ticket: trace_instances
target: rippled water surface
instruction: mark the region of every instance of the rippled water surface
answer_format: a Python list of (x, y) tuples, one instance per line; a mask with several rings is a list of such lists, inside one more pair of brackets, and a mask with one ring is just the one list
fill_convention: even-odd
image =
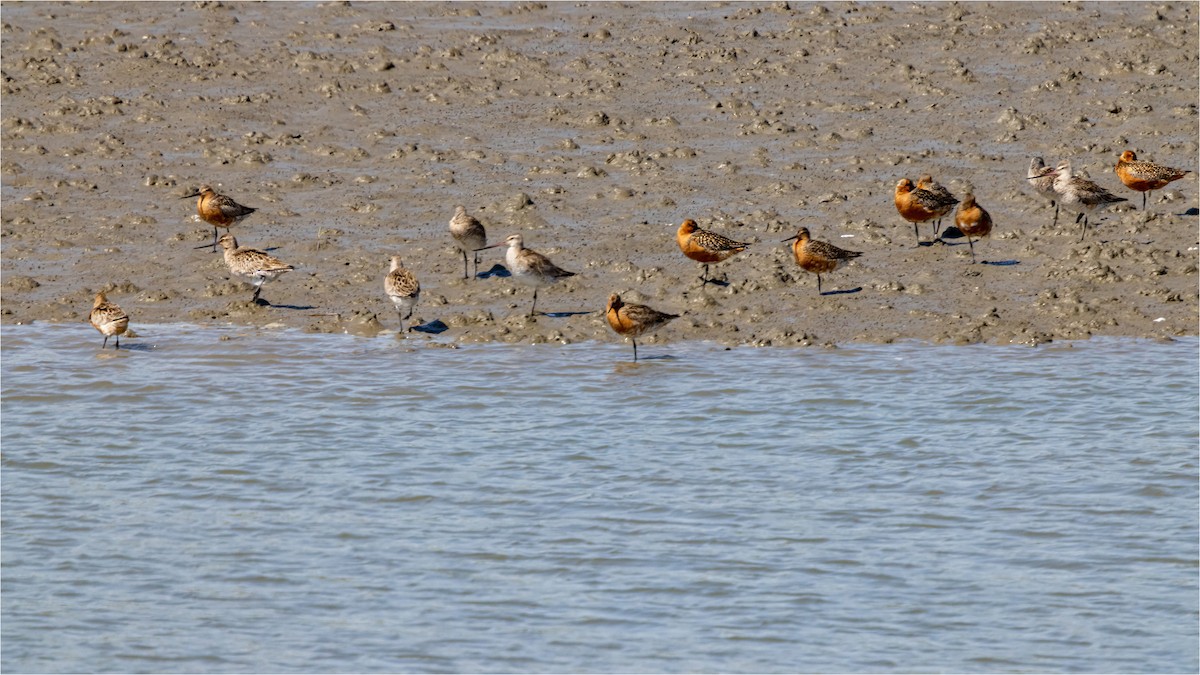
[(5, 671), (233, 672), (238, 671), (727, 671), (1064, 671), (1197, 672), (1198, 656), (1197, 342), (1098, 341), (1037, 347), (889, 345), (818, 349), (733, 349), (703, 344), (642, 345), (636, 366), (627, 345), (429, 347), (423, 339), (363, 338), (253, 329), (156, 326), (130, 350), (102, 352), (90, 326), (5, 326), (2, 356), (2, 666)]

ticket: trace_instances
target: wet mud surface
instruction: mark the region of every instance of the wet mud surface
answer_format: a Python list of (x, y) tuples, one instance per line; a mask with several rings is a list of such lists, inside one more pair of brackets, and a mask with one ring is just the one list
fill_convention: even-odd
[[(85, 322), (93, 294), (100, 289), (127, 311), (138, 334), (166, 322), (276, 325), (369, 335), (396, 328), (397, 317), (382, 289), (390, 255), (400, 254), (423, 286), (412, 324), (427, 324), (440, 343), (615, 341), (602, 316), (610, 292), (682, 317), (640, 341), (709, 340), (727, 344), (794, 345), (896, 341), (1028, 343), (1106, 335), (1166, 338), (1197, 333), (1198, 186), (1195, 173), (1151, 194), (1148, 209), (1112, 172), (1119, 153), (1195, 171), (1198, 151), (1196, 5), (1191, 3), (1023, 4), (439, 4), (5, 3), (3, 19), (2, 322)], [(929, 173), (960, 197), (970, 187), (996, 223), (991, 238), (974, 244), (980, 264), (972, 264), (965, 238), (922, 247), (892, 204), (896, 181)], [(482, 252), (479, 279), (467, 280), (446, 226), (458, 203), (485, 223), (490, 244), (513, 232), (575, 276), (539, 292), (538, 307), (552, 315), (527, 317), (533, 291), (502, 274), (503, 248)], [(195, 218), (195, 199), (181, 199), (204, 183), (258, 211), (232, 230), (240, 244), (261, 248), (297, 268), (263, 287), (268, 306), (251, 303), (253, 288), (230, 275), (220, 255), (205, 248), (213, 229)], [(1096, 214), (1083, 240), (1070, 212), (1058, 216), (1024, 181), (1031, 156), (1062, 161), (1128, 201)], [(684, 219), (753, 246), (712, 270), (728, 284), (700, 284), (701, 266), (680, 255), (674, 232)], [(795, 266), (785, 239), (804, 226), (817, 238), (864, 255), (818, 281)]]

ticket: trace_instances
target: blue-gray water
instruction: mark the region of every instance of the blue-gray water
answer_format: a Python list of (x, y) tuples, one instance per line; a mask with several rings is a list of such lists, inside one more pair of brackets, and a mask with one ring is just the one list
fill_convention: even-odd
[(733, 349), (704, 344), (643, 345), (642, 356), (672, 356), (629, 365), (629, 345), (418, 347), (425, 339), (365, 338), (252, 329), (149, 325), (133, 350), (99, 352), (99, 335), (86, 325), (4, 326), (2, 358), (2, 665), (4, 671), (456, 671), (588, 672), (603, 671), (1069, 671), (1196, 672), (1198, 668), (1198, 343), (1103, 339), (1037, 347), (891, 345), (817, 349)]

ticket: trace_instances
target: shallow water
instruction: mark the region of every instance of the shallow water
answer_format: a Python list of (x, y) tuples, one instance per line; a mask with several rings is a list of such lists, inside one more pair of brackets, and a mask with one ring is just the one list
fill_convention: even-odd
[(84, 324), (3, 327), (3, 669), (7, 671), (422, 671), (527, 672), (1062, 671), (1194, 672), (1198, 669), (1197, 340), (1168, 343), (1108, 339), (1030, 347), (893, 345), (814, 349), (726, 349), (705, 344), (644, 345), (635, 366), (627, 343), (433, 348), (426, 339), (360, 338), (241, 328), (149, 325), (130, 350), (100, 352), (98, 335)]

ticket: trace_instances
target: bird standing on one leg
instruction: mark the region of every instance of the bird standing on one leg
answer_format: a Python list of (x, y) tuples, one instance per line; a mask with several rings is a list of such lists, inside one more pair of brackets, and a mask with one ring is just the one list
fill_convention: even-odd
[(1182, 178), (1191, 172), (1187, 170), (1176, 169), (1146, 161), (1137, 161), (1134, 151), (1126, 150), (1121, 154), (1118, 162), (1115, 167), (1115, 171), (1122, 182), (1128, 187), (1143, 194), (1143, 210), (1146, 209), (1147, 198), (1148, 192), (1165, 187), (1168, 183)]
[(832, 272), (851, 260), (863, 254), (859, 252), (846, 250), (822, 241), (812, 240), (809, 231), (806, 227), (801, 227), (796, 235), (780, 242), (794, 241), (792, 249), (796, 263), (803, 269), (817, 275), (819, 295), (823, 295), (821, 287), (821, 274)]
[(971, 237), (982, 238), (990, 235), (993, 226), (993, 222), (989, 213), (976, 203), (975, 195), (968, 191), (959, 207), (955, 217), (956, 226), (968, 239), (973, 264), (975, 263), (975, 259)]
[(668, 314), (640, 304), (627, 304), (622, 301), (619, 295), (614, 293), (610, 295), (606, 308), (605, 316), (611, 328), (620, 335), (630, 337), (633, 345), (634, 361), (637, 362), (637, 349), (636, 338), (646, 332), (651, 331), (678, 317), (678, 315)]
[(507, 246), (506, 262), (510, 272), (516, 280), (534, 288), (533, 301), (529, 316), (535, 316), (538, 289), (552, 284), (562, 279), (575, 276), (575, 273), (561, 269), (545, 256), (533, 250), (524, 248), (522, 234), (513, 234), (500, 243), (483, 247), (478, 250)]
[(218, 227), (229, 228), (254, 213), (257, 209), (241, 205), (229, 197), (218, 194), (208, 185), (202, 185), (197, 192), (187, 195), (183, 198), (199, 197), (197, 204), (197, 212), (200, 218), (214, 227), (214, 235), (212, 250), (215, 252), (218, 241)]
[(245, 277), (256, 286), (252, 301), (258, 303), (263, 284), (273, 279), (295, 268), (260, 250), (247, 247), (239, 247), (235, 237), (228, 233), (220, 237), (219, 242), (224, 250), (224, 260), (233, 275)]
[(720, 262), (725, 260), (749, 247), (750, 243), (738, 242), (716, 233), (700, 229), (694, 220), (686, 219), (677, 230), (677, 243), (682, 252), (686, 257), (704, 264), (704, 272), (700, 279), (705, 284), (712, 282), (708, 275), (709, 264)]

